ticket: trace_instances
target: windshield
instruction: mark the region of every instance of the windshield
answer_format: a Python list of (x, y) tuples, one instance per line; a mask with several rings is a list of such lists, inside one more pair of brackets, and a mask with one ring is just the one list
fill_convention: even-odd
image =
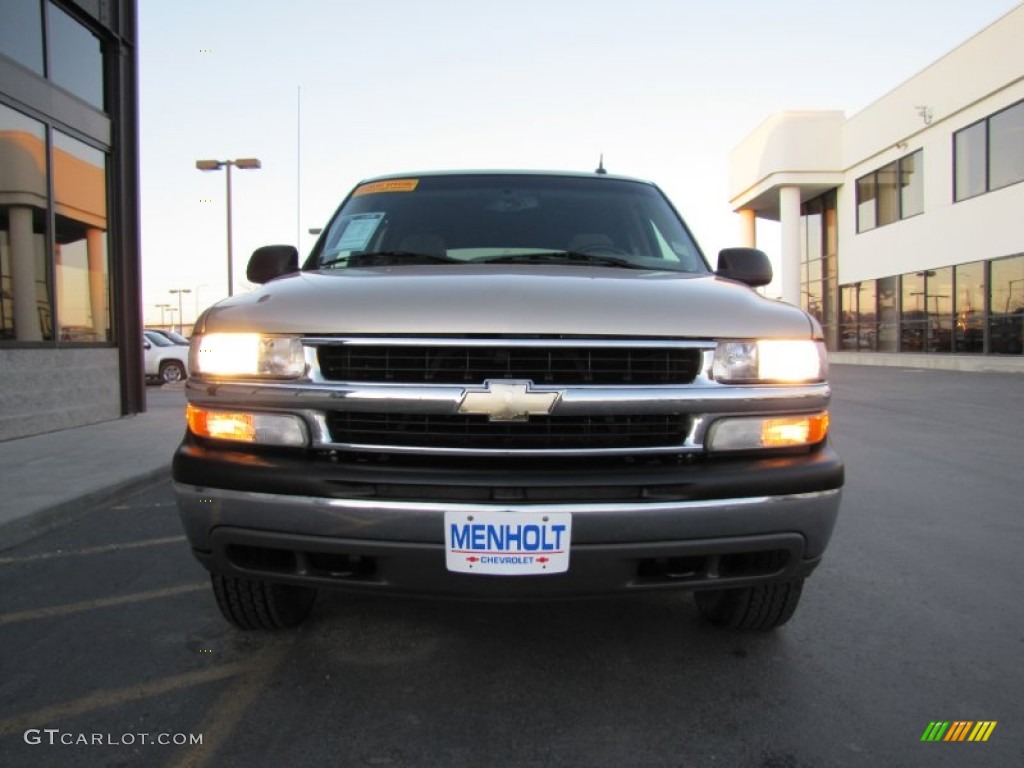
[(182, 345), (187, 345), (190, 343), (188, 339), (173, 331), (161, 331), (160, 333), (175, 344)]
[(145, 331), (143, 336), (156, 346), (165, 347), (174, 346), (173, 343), (159, 333), (151, 331)]
[(647, 183), (601, 177), (511, 175), (456, 175), (413, 177), (366, 183), (358, 186), (334, 217), (306, 265), (307, 269), (320, 269), (430, 263), (557, 263), (707, 273), (706, 263), (685, 226), (660, 191)]

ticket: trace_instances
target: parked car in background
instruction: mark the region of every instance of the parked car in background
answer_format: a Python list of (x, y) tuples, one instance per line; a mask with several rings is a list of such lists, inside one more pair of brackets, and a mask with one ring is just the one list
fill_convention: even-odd
[(146, 332), (150, 332), (158, 334), (175, 344), (187, 346), (190, 344), (189, 340), (182, 335), (172, 330), (154, 329), (146, 329)]
[(188, 347), (173, 343), (161, 334), (151, 331), (144, 331), (142, 340), (144, 352), (144, 367), (147, 380), (156, 381), (160, 383), (171, 383), (185, 380), (188, 376), (187, 358), (188, 354)]

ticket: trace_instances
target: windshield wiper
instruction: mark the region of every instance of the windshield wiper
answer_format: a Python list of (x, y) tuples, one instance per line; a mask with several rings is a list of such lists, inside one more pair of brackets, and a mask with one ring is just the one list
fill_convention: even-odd
[(323, 269), (338, 264), (344, 264), (348, 266), (387, 266), (397, 264), (406, 264), (463, 263), (458, 260), (435, 254), (428, 254), (402, 250), (391, 250), (357, 253), (333, 258), (319, 264), (316, 268)]
[(509, 254), (483, 259), (478, 259), (473, 263), (524, 263), (543, 262), (578, 265), (593, 264), (626, 268), (648, 270), (652, 267), (634, 262), (626, 258), (601, 254), (596, 254), (577, 251), (560, 250), (534, 253)]

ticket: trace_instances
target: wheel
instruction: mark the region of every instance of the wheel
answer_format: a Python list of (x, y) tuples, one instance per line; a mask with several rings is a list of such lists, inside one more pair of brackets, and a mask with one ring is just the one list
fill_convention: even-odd
[(243, 630), (266, 629), (283, 629), (295, 627), (302, 623), (311, 612), (318, 591), (314, 588), (278, 584), (264, 581), (212, 574), (211, 578), (214, 593), (221, 613), (230, 622)]
[(185, 368), (181, 362), (173, 360), (169, 360), (161, 363), (159, 371), (159, 378), (162, 383), (172, 383), (184, 380), (187, 376)]
[(705, 619), (717, 626), (746, 630), (769, 630), (783, 625), (791, 618), (798, 604), (802, 590), (803, 578), (791, 581), (765, 584), (733, 589), (698, 591), (694, 596), (698, 610)]

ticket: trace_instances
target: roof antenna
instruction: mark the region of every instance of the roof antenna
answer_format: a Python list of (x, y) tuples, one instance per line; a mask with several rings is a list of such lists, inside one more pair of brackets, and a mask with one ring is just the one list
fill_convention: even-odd
[(598, 168), (594, 170), (596, 174), (603, 175), (607, 174), (607, 170), (603, 167), (603, 153), (601, 153)]

